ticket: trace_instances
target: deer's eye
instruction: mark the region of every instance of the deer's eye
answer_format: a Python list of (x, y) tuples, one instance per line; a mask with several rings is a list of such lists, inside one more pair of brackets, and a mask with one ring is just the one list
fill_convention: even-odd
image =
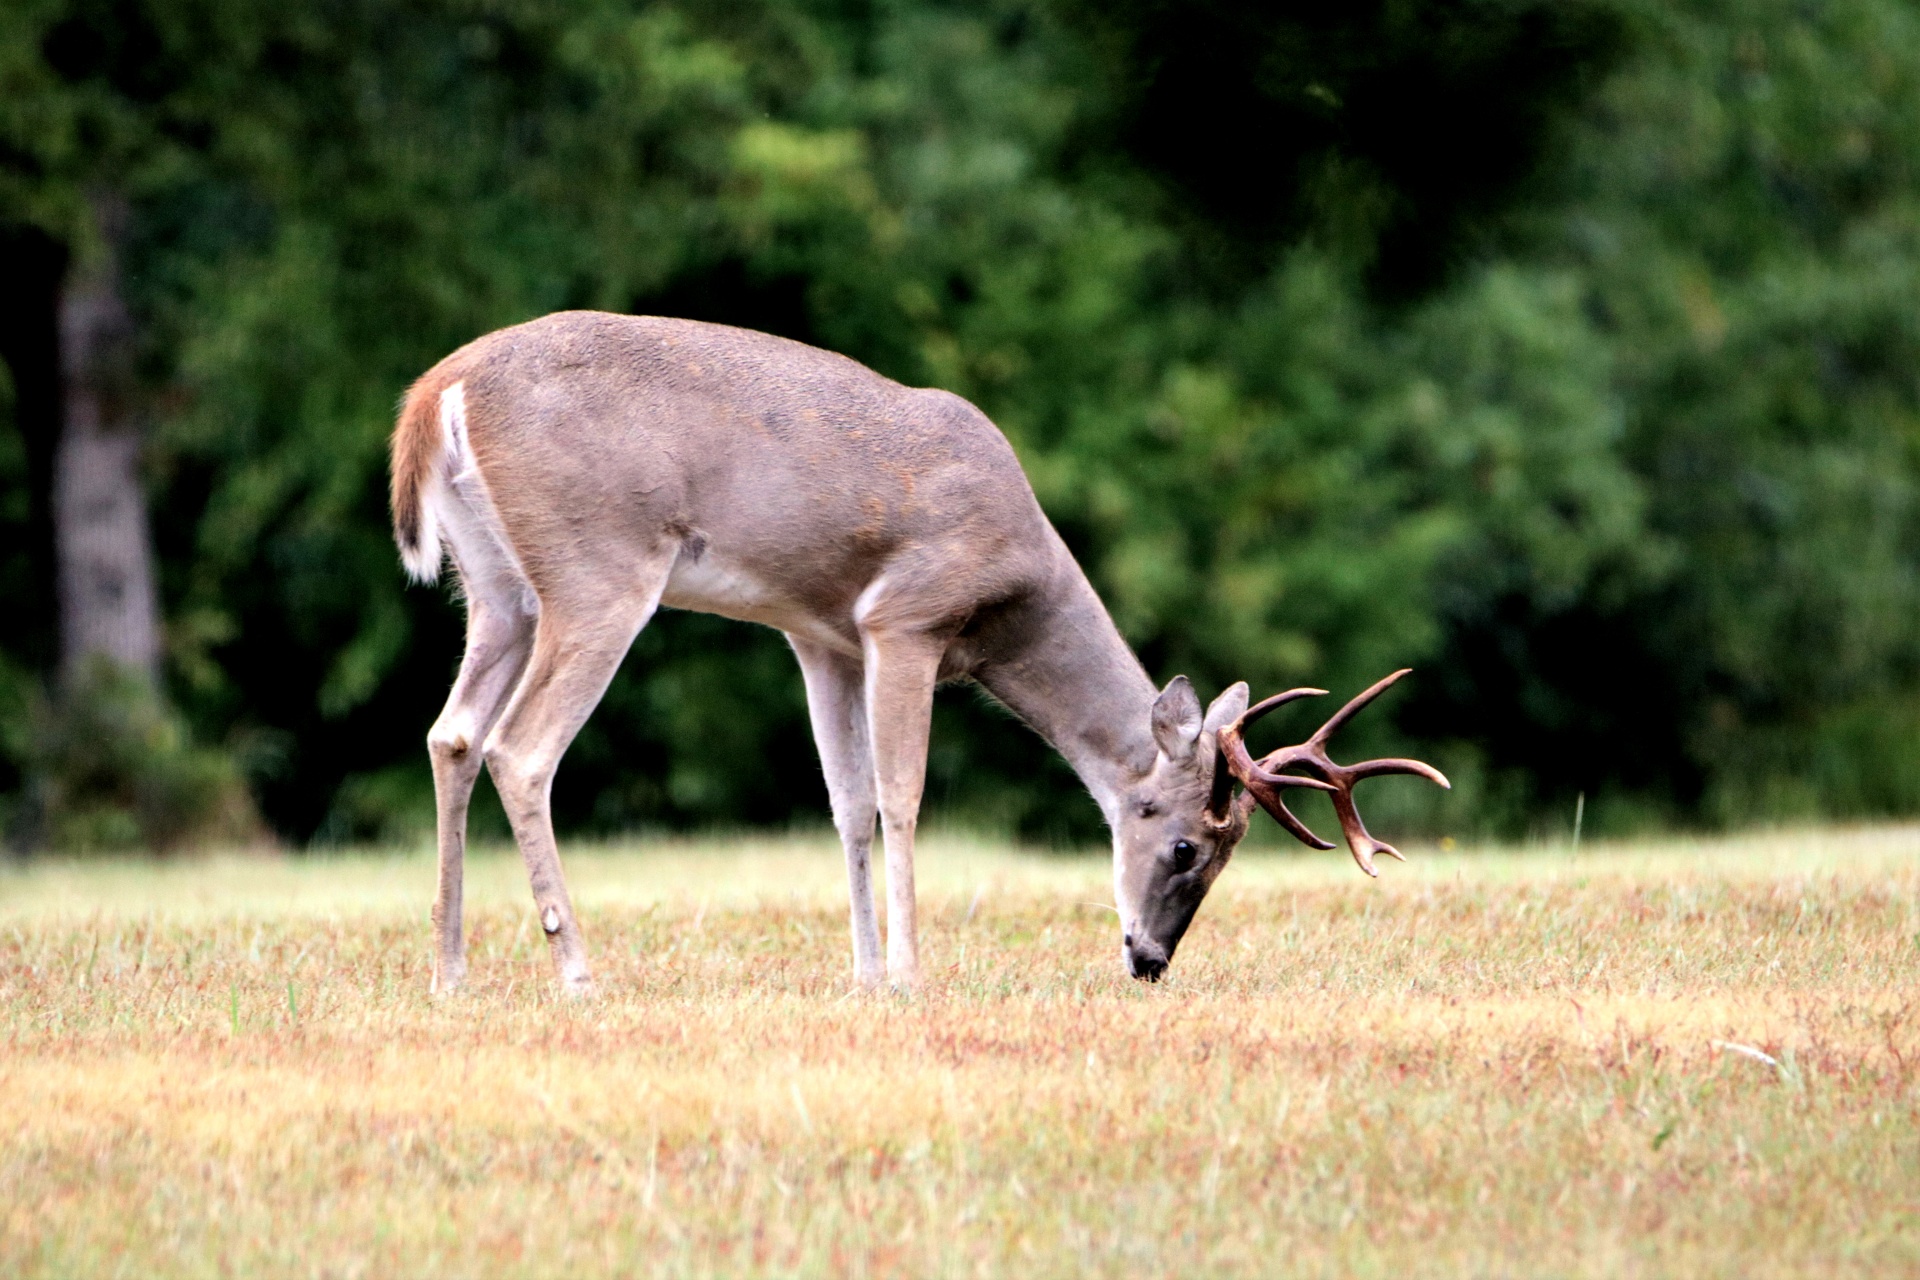
[(1172, 849), (1174, 869), (1178, 872), (1183, 872), (1187, 870), (1193, 865), (1197, 852), (1196, 847), (1189, 841), (1183, 839), (1176, 842)]

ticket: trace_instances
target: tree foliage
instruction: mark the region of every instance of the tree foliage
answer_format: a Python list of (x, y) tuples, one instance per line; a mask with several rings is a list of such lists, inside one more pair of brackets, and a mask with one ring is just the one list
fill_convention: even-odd
[[(1920, 328), (1920, 30), (1895, 0), (1367, 4), (1342, 8), (1058, 0), (418, 0), (240, 5), (228, 0), (20, 0), (0, 17), (0, 251), (23, 272), (90, 251), (77, 213), (89, 188), (112, 181), (136, 206), (132, 281), (161, 412), (150, 458), (173, 690), (201, 734), (240, 760), (270, 822), (293, 839), (379, 836), (432, 820), (421, 739), (458, 660), (459, 612), (443, 594), (403, 588), (383, 512), (384, 443), (396, 395), (438, 356), (487, 329), (567, 306), (688, 315), (785, 333), (973, 398), (1009, 433), (1046, 505), (1155, 675), (1353, 689), (1400, 663), (1421, 667), (1414, 693), (1365, 733), (1433, 752), (1464, 785), (1440, 807), (1409, 787), (1400, 820), (1514, 831), (1585, 790), (1606, 822), (1920, 809), (1920, 611), (1914, 608)], [(823, 809), (796, 670), (773, 634), (684, 614), (650, 626), (560, 775), (556, 812), (573, 828), (782, 820)], [(1042, 745), (965, 692), (941, 697), (929, 794), (933, 806), (1033, 832), (1086, 833), (1098, 819)], [(5, 614), (52, 617), (37, 567), (33, 298), (24, 290), (7, 319), (15, 431), (0, 431)], [(8, 624), (0, 640), (12, 702), (44, 666), (44, 621)]]

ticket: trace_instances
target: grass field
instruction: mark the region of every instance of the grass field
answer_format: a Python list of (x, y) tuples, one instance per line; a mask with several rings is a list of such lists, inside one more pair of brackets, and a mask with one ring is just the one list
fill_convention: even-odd
[(557, 999), (516, 860), (478, 856), (470, 873), (471, 986), (447, 1003), (427, 996), (429, 859), (424, 855), (34, 865), (0, 874), (0, 1273), (8, 1276), (965, 1275), (1728, 1275), (1920, 1274), (1920, 830), (1874, 829), (1567, 851), (1419, 851), (1369, 884), (1342, 855), (1243, 855), (1225, 875), (1161, 986), (1122, 977), (1104, 862), (932, 840), (921, 871), (928, 989), (913, 998), (851, 996), (837, 850), (813, 840), (571, 848), (567, 862), (602, 991), (584, 1003)]

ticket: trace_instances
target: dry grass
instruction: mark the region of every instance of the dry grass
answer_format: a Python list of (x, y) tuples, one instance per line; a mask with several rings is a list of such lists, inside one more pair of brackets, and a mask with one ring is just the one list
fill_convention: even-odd
[(108, 1276), (1371, 1274), (1914, 1274), (1920, 1270), (1920, 832), (1882, 829), (1566, 853), (1423, 854), (1370, 885), (1339, 857), (1246, 856), (1224, 879), (1163, 986), (1122, 978), (1101, 863), (937, 842), (923, 871), (930, 988), (916, 998), (849, 998), (837, 854), (822, 841), (574, 850), (568, 858), (604, 994), (587, 1003), (557, 1001), (516, 863), (496, 855), (474, 866), (472, 988), (440, 1005), (425, 995), (430, 865), (423, 856), (48, 866), (0, 875), (0, 1274)]

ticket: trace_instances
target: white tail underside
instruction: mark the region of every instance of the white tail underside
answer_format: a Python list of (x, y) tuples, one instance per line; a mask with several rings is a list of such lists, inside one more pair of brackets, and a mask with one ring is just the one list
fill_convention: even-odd
[(412, 554), (402, 554), (406, 570), (415, 581), (429, 584), (438, 578), (443, 560), (450, 551), (468, 596), (530, 616), (538, 613), (538, 600), (503, 527), (485, 479), (472, 454), (468, 435), (464, 382), (454, 382), (440, 394), (441, 453), (421, 495), (419, 544)]

